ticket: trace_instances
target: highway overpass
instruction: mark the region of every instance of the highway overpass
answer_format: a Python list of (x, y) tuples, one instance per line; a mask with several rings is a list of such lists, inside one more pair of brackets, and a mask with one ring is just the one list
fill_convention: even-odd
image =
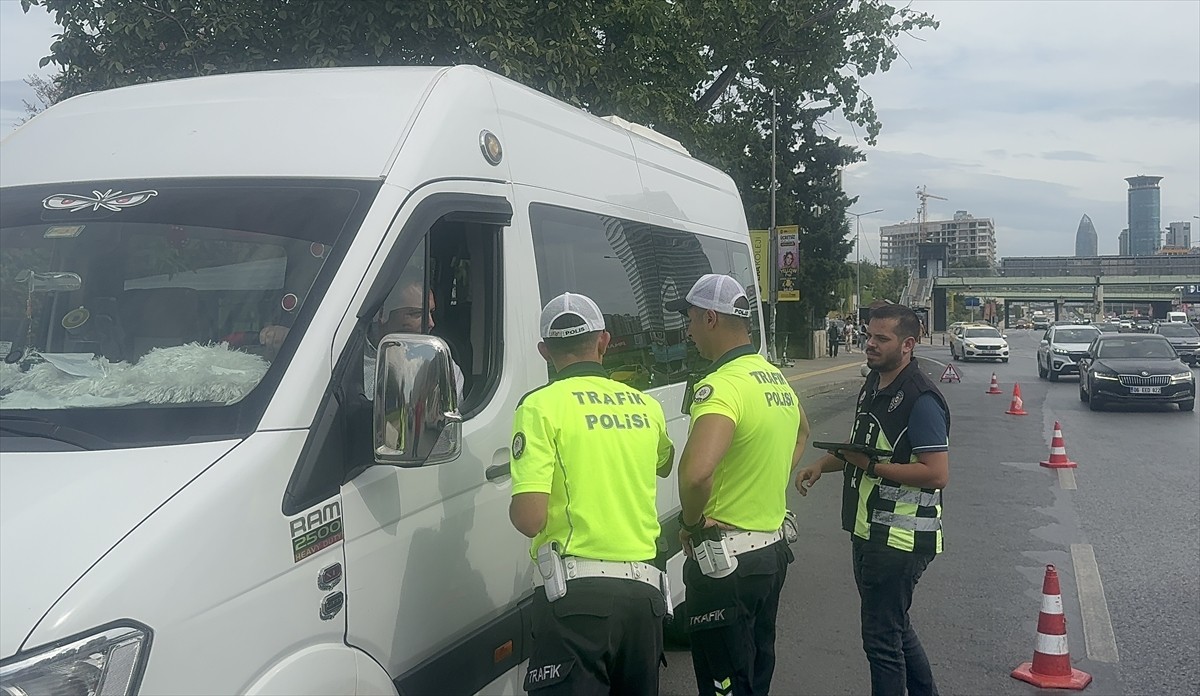
[(1186, 302), (1200, 302), (1200, 278), (1186, 275), (1117, 275), (1077, 276), (1066, 275), (1041, 277), (983, 276), (942, 276), (934, 279), (930, 309), (933, 330), (944, 330), (947, 324), (948, 293), (986, 296), (1005, 300), (1005, 319), (1007, 324), (1010, 303), (1032, 301), (1053, 302), (1055, 306), (1055, 319), (1059, 318), (1064, 304), (1080, 302), (1090, 304), (1093, 312), (1100, 312), (1100, 304), (1107, 302), (1135, 303), (1148, 305), (1154, 316), (1163, 317), (1171, 307), (1172, 302), (1181, 298)]

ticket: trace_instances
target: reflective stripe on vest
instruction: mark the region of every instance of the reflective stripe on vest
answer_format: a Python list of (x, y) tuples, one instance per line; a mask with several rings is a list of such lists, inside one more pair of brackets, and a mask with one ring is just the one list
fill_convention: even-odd
[(878, 496), (883, 499), (903, 503), (915, 504), (924, 507), (933, 507), (941, 504), (941, 495), (940, 491), (929, 493), (922, 491), (901, 488), (880, 484), (878, 488)]
[(903, 515), (892, 512), (877, 510), (872, 510), (872, 522), (896, 528), (920, 532), (931, 532), (940, 530), (942, 525), (940, 518), (931, 518)]

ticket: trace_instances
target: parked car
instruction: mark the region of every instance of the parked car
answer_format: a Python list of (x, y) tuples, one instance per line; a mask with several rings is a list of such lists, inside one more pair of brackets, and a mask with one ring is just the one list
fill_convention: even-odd
[(1182, 361), (1193, 367), (1200, 362), (1200, 332), (1190, 324), (1173, 322), (1171, 323), (1160, 323), (1154, 327), (1153, 333), (1166, 337), (1171, 344)]
[(1063, 325), (1051, 327), (1040, 342), (1037, 351), (1038, 373), (1039, 378), (1055, 382), (1061, 374), (1079, 374), (1077, 360), (1086, 355), (1090, 345), (1101, 333), (1094, 325)]
[(1096, 411), (1111, 403), (1177, 403), (1182, 411), (1194, 411), (1196, 387), (1193, 372), (1179, 359), (1167, 338), (1157, 335), (1103, 334), (1095, 339), (1080, 364), (1079, 399), (1088, 403), (1091, 410)]
[(1009, 362), (1009, 347), (1006, 340), (1007, 336), (1003, 334), (996, 328), (986, 325), (965, 325), (956, 332), (951, 333), (951, 349), (952, 357), (956, 360), (985, 359), (995, 359), (1004, 362)]

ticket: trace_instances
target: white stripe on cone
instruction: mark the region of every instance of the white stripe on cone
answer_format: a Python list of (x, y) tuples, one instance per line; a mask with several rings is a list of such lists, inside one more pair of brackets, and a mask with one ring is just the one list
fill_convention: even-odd
[(1043, 599), (1041, 609), (1042, 614), (1060, 615), (1064, 613), (1061, 595), (1043, 595)]
[(1051, 454), (1060, 455), (1066, 456), (1065, 447), (1061, 446), (1051, 447)]
[(1037, 636), (1036, 652), (1046, 655), (1065, 655), (1069, 654), (1068, 648), (1067, 635), (1048, 635), (1039, 632)]

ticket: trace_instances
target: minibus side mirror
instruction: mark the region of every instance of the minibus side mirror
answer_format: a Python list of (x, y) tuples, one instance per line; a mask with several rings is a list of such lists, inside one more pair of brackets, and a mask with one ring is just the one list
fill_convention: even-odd
[(434, 336), (414, 334), (388, 334), (379, 343), (373, 404), (373, 448), (376, 463), (405, 467), (417, 467), (447, 462), (459, 457), (462, 441), (462, 429), (450, 350), (443, 340)]

